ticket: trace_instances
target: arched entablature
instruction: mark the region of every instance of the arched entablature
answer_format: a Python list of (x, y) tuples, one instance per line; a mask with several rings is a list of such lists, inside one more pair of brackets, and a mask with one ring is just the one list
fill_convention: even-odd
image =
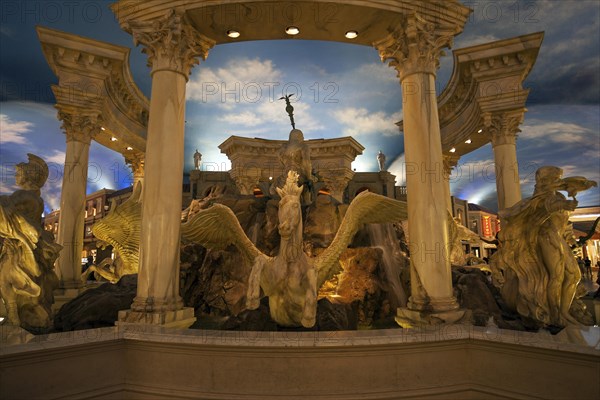
[(92, 139), (105, 146), (121, 154), (127, 159), (145, 152), (149, 102), (133, 81), (129, 67), (129, 53), (131, 49), (39, 26), (37, 31), (47, 62), (58, 79), (58, 84), (52, 86), (56, 101), (57, 110), (74, 114), (95, 113), (98, 117), (99, 130), (93, 135)]

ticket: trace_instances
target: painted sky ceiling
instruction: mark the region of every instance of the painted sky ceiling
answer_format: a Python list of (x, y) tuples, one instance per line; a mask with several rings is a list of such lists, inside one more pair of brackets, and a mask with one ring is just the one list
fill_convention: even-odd
[[(187, 89), (186, 134), (186, 171), (193, 167), (192, 155), (197, 147), (203, 155), (203, 168), (207, 170), (228, 170), (229, 163), (216, 147), (230, 135), (285, 139), (290, 129), (281, 94), (295, 93), (295, 120), (307, 138), (328, 138), (351, 135), (367, 148), (352, 166), (359, 171), (374, 171), (377, 167), (376, 154), (381, 149), (386, 153), (389, 170), (398, 176), (398, 185), (403, 184), (403, 138), (394, 123), (402, 118), (400, 86), (393, 70), (380, 62), (377, 52), (372, 48), (344, 43), (293, 40), (244, 42), (217, 46), (211, 51), (207, 60), (193, 70)], [(565, 169), (565, 175), (582, 175), (600, 182), (600, 4), (596, 1), (490, 1), (466, 2), (474, 11), (462, 34), (456, 38), (454, 47), (458, 48), (545, 30), (545, 38), (536, 64), (525, 83), (531, 89), (525, 119), (517, 145), (523, 196), (532, 194), (535, 170), (541, 165), (556, 165)], [(131, 37), (120, 29), (106, 1), (5, 1), (0, 8), (0, 191), (5, 194), (14, 190), (14, 164), (26, 160), (26, 152), (34, 152), (49, 161), (51, 174), (43, 193), (48, 209), (58, 209), (65, 147), (50, 87), (56, 80), (43, 57), (34, 27), (40, 25), (133, 48)], [(451, 177), (453, 195), (492, 209), (497, 208), (492, 148), (488, 145), (463, 157)], [(91, 148), (88, 193), (103, 188), (120, 188), (130, 184), (130, 173), (121, 156), (96, 144)], [(145, 57), (137, 47), (131, 53), (131, 69), (137, 84), (148, 97), (151, 84)], [(438, 79), (438, 93), (442, 90), (452, 71), (452, 59), (450, 55), (442, 59)], [(600, 205), (600, 192), (597, 188), (577, 195), (580, 205)]]

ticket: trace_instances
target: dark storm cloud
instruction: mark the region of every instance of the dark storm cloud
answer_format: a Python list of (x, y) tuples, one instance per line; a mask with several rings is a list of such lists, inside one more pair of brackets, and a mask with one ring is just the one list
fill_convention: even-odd
[(525, 0), (515, 1), (464, 1), (473, 11), (463, 33), (456, 38), (456, 48), (464, 47), (541, 31), (545, 32), (544, 40), (535, 65), (525, 83), (525, 87), (532, 88), (528, 104), (597, 104), (600, 100), (600, 64), (598, 57), (600, 50), (600, 3), (596, 0), (543, 0), (537, 1)]

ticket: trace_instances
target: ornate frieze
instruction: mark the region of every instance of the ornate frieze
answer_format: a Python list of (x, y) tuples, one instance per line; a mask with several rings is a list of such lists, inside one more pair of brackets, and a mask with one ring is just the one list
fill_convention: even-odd
[(188, 24), (183, 21), (183, 17), (171, 9), (167, 14), (160, 18), (150, 21), (139, 21), (131, 20), (124, 24), (124, 28), (132, 33), (135, 45), (142, 44), (144, 47), (143, 51), (148, 57), (148, 64), (152, 69), (152, 73), (162, 70), (168, 70), (183, 74), (187, 79), (193, 66), (199, 63), (199, 57), (206, 59), (209, 50), (214, 46), (215, 42), (199, 33)]

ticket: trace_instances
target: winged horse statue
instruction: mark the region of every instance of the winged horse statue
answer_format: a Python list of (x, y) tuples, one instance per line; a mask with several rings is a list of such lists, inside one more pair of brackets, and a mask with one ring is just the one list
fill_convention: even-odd
[(247, 293), (247, 308), (258, 309), (260, 297), (260, 288), (268, 296), (271, 316), (274, 321), (283, 326), (303, 326), (308, 328), (314, 326), (316, 320), (317, 296), (319, 287), (337, 272), (339, 256), (347, 247), (358, 230), (366, 223), (384, 223), (395, 222), (407, 218), (406, 203), (365, 191), (360, 193), (350, 205), (331, 245), (315, 258), (308, 257), (303, 250), (303, 232), (300, 196), (303, 188), (298, 186), (298, 172), (289, 170), (284, 187), (276, 189), (281, 198), (278, 212), (279, 222), (278, 229), (281, 239), (278, 255), (271, 257), (263, 254), (246, 235), (234, 213), (226, 206), (215, 204), (193, 216), (181, 226), (182, 237), (212, 249), (221, 249), (233, 244), (252, 264)]

